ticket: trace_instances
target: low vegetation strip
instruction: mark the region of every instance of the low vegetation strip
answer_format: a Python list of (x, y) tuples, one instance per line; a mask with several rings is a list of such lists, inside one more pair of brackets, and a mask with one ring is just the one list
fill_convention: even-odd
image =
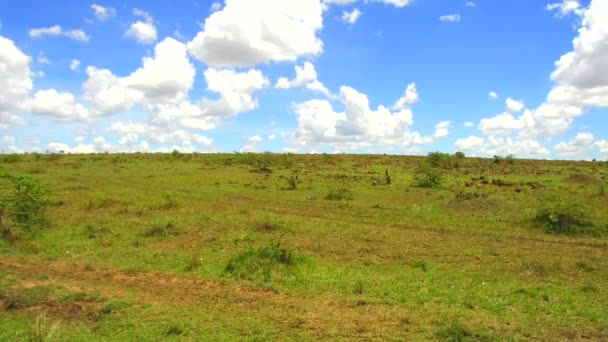
[(0, 340), (198, 340), (359, 340), (608, 340), (608, 318), (604, 302), (608, 285), (608, 203), (605, 195), (608, 167), (605, 163), (523, 160), (513, 156), (482, 159), (436, 152), (428, 156), (247, 154), (19, 155), (0, 164)]

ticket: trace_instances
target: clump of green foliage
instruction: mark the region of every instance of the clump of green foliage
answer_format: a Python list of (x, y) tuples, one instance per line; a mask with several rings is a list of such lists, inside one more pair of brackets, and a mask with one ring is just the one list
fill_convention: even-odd
[(280, 239), (276, 243), (272, 243), (268, 245), (259, 247), (250, 247), (230, 259), (225, 267), (225, 271), (230, 274), (239, 279), (253, 280), (261, 278), (264, 282), (271, 280), (272, 276), (282, 274), (288, 268), (295, 265), (296, 261), (295, 250), (280, 246)]
[(417, 168), (414, 172), (414, 184), (419, 187), (436, 188), (440, 186), (442, 182), (442, 175), (441, 171), (435, 168), (431, 167), (427, 165), (421, 164)]
[(0, 175), (0, 233), (2, 237), (12, 241), (21, 232), (31, 232), (38, 228), (45, 226), (48, 223), (44, 214), (49, 202), (46, 200), (47, 190), (39, 181), (29, 177), (19, 177), (6, 174)]
[(297, 190), (299, 180), (299, 176), (298, 173), (294, 173), (294, 174), (285, 178), (287, 181), (288, 185), (287, 189), (290, 190)]
[(254, 168), (256, 172), (264, 173), (268, 173), (272, 172), (271, 165), (272, 165), (271, 154), (267, 153), (262, 153), (264, 154), (256, 155), (253, 161)]
[(445, 169), (452, 169), (460, 167), (460, 159), (464, 158), (464, 153), (460, 152), (462, 156), (456, 154), (452, 155), (447, 153), (437, 152), (432, 152), (428, 154), (425, 160), (426, 163), (432, 167), (440, 168)]
[(440, 152), (436, 151), (438, 152), (430, 152), (426, 158), (426, 161), (430, 166), (435, 167), (442, 167), (447, 164), (448, 164), (451, 157), (449, 154)]
[(351, 200), (353, 199), (353, 195), (351, 190), (347, 188), (342, 188), (338, 189), (331, 189), (325, 197), (326, 200), (334, 200), (338, 201), (343, 200)]
[(442, 326), (435, 332), (435, 336), (438, 340), (443, 341), (457, 342), (464, 341), (490, 341), (495, 340), (491, 336), (475, 331), (457, 320), (454, 320), (449, 323)]
[(16, 163), (21, 161), (21, 156), (18, 154), (5, 154), (7, 155), (2, 155), (2, 157), (0, 159), (1, 162), (4, 163)]
[(591, 207), (579, 201), (573, 200), (569, 200), (562, 198), (547, 200), (538, 210), (535, 219), (548, 232), (562, 234), (595, 233), (593, 222), (593, 211)]
[(460, 159), (464, 159), (466, 157), (464, 152), (460, 151), (458, 151), (453, 154), (454, 159), (455, 158)]
[(175, 224), (171, 221), (160, 221), (152, 224), (149, 229), (145, 231), (142, 235), (145, 237), (163, 237), (174, 236), (179, 234)]

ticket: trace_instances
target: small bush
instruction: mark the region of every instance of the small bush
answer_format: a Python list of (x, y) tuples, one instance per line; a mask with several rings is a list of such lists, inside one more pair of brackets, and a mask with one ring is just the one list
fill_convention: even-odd
[(415, 170), (414, 175), (414, 181), (416, 186), (420, 187), (435, 188), (440, 186), (442, 181), (442, 175), (440, 171), (434, 168), (424, 165), (419, 165), (417, 169)]
[(153, 205), (153, 209), (160, 210), (167, 210), (172, 209), (178, 206), (177, 199), (176, 201), (172, 194), (168, 193), (162, 193), (162, 199), (160, 203), (154, 206)]
[(0, 176), (0, 237), (10, 240), (14, 239), (21, 231), (30, 232), (36, 228), (40, 228), (48, 223), (44, 214), (49, 202), (45, 198), (48, 191), (40, 182), (32, 178), (26, 177), (17, 177), (5, 174)]
[(89, 223), (85, 225), (83, 229), (86, 236), (90, 239), (100, 238), (110, 232), (110, 230), (106, 227), (96, 225)]
[(273, 232), (282, 230), (286, 230), (289, 225), (289, 221), (285, 218), (280, 217), (272, 215), (267, 215), (263, 219), (256, 222), (253, 227), (255, 231), (260, 232)]
[(202, 264), (202, 258), (196, 255), (192, 255), (188, 260), (186, 265), (184, 269), (185, 272), (190, 272), (194, 271), (199, 268)]
[(255, 171), (262, 173), (268, 173), (272, 172), (271, 165), (271, 155), (268, 153), (263, 153), (265, 154), (256, 155), (253, 161), (253, 166), (254, 164)]
[(466, 157), (464, 152), (458, 151), (453, 154), (453, 158), (454, 157), (458, 159), (464, 159)]
[(434, 167), (443, 167), (444, 165), (449, 163), (450, 158), (451, 158), (449, 154), (445, 153), (437, 152), (430, 152), (426, 158), (426, 162), (430, 165)]
[(515, 155), (511, 154), (510, 154), (505, 157), (505, 161), (509, 164), (514, 164), (515, 162)]
[(225, 268), (226, 272), (240, 279), (254, 280), (261, 277), (265, 281), (269, 281), (273, 275), (281, 274), (286, 268), (295, 265), (295, 252), (291, 249), (284, 248), (277, 242), (269, 245), (255, 248), (248, 248), (236, 256), (231, 258), (228, 262)]
[(593, 231), (593, 209), (587, 205), (576, 200), (554, 199), (545, 202), (538, 210), (536, 216), (536, 221), (545, 228), (546, 231), (551, 233), (572, 234), (589, 232)]
[(325, 197), (326, 200), (334, 200), (338, 201), (343, 200), (351, 200), (353, 199), (353, 195), (350, 189), (345, 188), (342, 188), (338, 189), (331, 189)]
[(107, 314), (130, 307), (133, 305), (133, 301), (123, 300), (110, 300), (104, 304), (101, 310), (102, 313)]
[(448, 324), (441, 327), (436, 331), (435, 336), (441, 341), (451, 342), (472, 341), (489, 341), (494, 340), (488, 336), (479, 333), (474, 331), (466, 326), (458, 320), (454, 320)]
[(167, 237), (171, 235), (178, 235), (178, 231), (175, 225), (171, 220), (166, 222), (157, 222), (151, 225), (149, 229), (142, 234), (145, 237)]
[(362, 281), (358, 280), (359, 281), (356, 281), (354, 285), (353, 292), (355, 294), (363, 294), (364, 292), (364, 286)]
[(1, 162), (6, 163), (16, 163), (21, 161), (21, 156), (18, 154), (7, 154), (9, 155), (4, 155), (0, 158)]
[(294, 190), (296, 191), (299, 178), (300, 177), (296, 174), (287, 178), (288, 186), (289, 184), (289, 189)]

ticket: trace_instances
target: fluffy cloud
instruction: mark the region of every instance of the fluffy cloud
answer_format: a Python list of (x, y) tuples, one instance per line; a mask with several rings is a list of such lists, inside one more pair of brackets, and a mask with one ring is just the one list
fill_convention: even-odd
[(581, 26), (578, 31), (578, 36), (573, 39), (573, 50), (563, 55), (556, 63), (556, 70), (551, 75), (551, 79), (557, 83), (547, 96), (546, 101), (530, 113), (529, 123), (522, 132), (523, 137), (544, 134), (554, 135), (566, 132), (571, 126), (575, 118), (583, 114), (586, 107), (608, 107), (608, 74), (597, 70), (608, 70), (608, 2), (601, 0), (592, 0), (588, 8), (580, 11), (583, 17)]
[(30, 37), (35, 38), (40, 38), (46, 35), (53, 36), (64, 36), (74, 40), (88, 42), (91, 38), (82, 30), (77, 29), (71, 30), (65, 30), (59, 25), (55, 25), (47, 28), (42, 28), (30, 29), (29, 32)]
[(458, 139), (455, 143), (456, 150), (467, 152), (474, 155), (503, 155), (503, 156), (512, 154), (524, 157), (539, 157), (544, 156), (550, 153), (548, 149), (541, 145), (538, 141), (531, 139), (514, 139), (510, 137), (499, 137), (491, 136), (484, 138), (474, 136), (470, 136), (463, 139)]
[(358, 8), (354, 8), (352, 11), (348, 12), (349, 11), (344, 11), (341, 17), (343, 21), (348, 23), (351, 24), (355, 24), (358, 20), (362, 14), (362, 13)]
[[(380, 2), (400, 8), (407, 6), (413, 2), (413, 0), (371, 0), (369, 1), (376, 2)], [(359, 0), (322, 0), (324, 7), (326, 7), (333, 4), (336, 5), (348, 5), (356, 2)]]
[(263, 140), (263, 138), (258, 135), (254, 136), (252, 136), (248, 138), (247, 142), (240, 150), (240, 152), (257, 152), (258, 150), (258, 146)]
[(24, 122), (18, 115), (24, 103), (33, 87), (32, 75), (30, 68), (31, 58), (18, 49), (12, 41), (0, 36), (0, 129), (4, 129), (12, 125)]
[(440, 21), (447, 22), (458, 22), (461, 20), (461, 16), (458, 14), (451, 14), (449, 15), (444, 15), (439, 17)]
[(449, 128), (451, 125), (450, 121), (443, 121), (438, 123), (435, 127), (435, 131), (433, 135), (434, 138), (438, 139), (446, 137), (449, 135)]
[(313, 64), (309, 62), (305, 62), (303, 66), (295, 66), (296, 77), (292, 80), (288, 80), (287, 78), (283, 77), (279, 78), (275, 86), (277, 88), (282, 89), (286, 89), (300, 87), (305, 87), (308, 89), (321, 92), (327, 96), (331, 96), (331, 94), (327, 88), (319, 81), (317, 79), (317, 73)]
[(399, 98), (396, 102), (391, 108), (395, 110), (409, 108), (413, 104), (418, 101), (418, 95), (415, 83), (412, 83), (407, 86), (403, 96)]
[(563, 17), (573, 13), (579, 16), (583, 14), (584, 10), (578, 0), (562, 0), (562, 3), (551, 3), (546, 5), (546, 9), (550, 11), (556, 11), (556, 15), (559, 17)]
[(519, 112), (525, 108), (523, 102), (517, 101), (509, 97), (505, 101), (505, 105), (506, 107), (505, 112), (491, 118), (485, 118), (480, 121), (478, 128), (486, 135), (509, 134), (516, 130), (522, 129), (524, 124), (525, 119), (529, 116), (529, 112), (517, 118), (514, 118), (513, 113)]
[(593, 142), (594, 136), (590, 133), (586, 132), (584, 133), (578, 133), (573, 139), (568, 142), (561, 142), (554, 147), (556, 152), (561, 156), (574, 157), (578, 157), (582, 158), (586, 157), (587, 151), (593, 146)]
[(608, 140), (599, 140), (601, 141), (596, 141), (593, 146), (600, 151), (600, 153), (607, 155), (608, 155)]
[(92, 4), (91, 7), (93, 10), (95, 15), (98, 20), (103, 21), (107, 20), (115, 16), (116, 12), (114, 8), (108, 7), (104, 7), (100, 5), (96, 4)]
[[(131, 122), (124, 122), (120, 121), (112, 124), (108, 130), (111, 132), (122, 134), (122, 138), (118, 141), (122, 146), (116, 147), (123, 150), (136, 148), (141, 149), (141, 144), (144, 143), (148, 144), (148, 141), (161, 144), (169, 144), (180, 145), (183, 147), (177, 149), (181, 151), (193, 151), (191, 140), (201, 147), (209, 147), (214, 142), (210, 138), (197, 134), (193, 134), (185, 130), (179, 128), (174, 125), (159, 125)], [(190, 145), (184, 149), (184, 145)], [(141, 140), (142, 138), (147, 140)]]
[(293, 61), (302, 56), (320, 54), (323, 50), (323, 44), (316, 34), (323, 28), (322, 6), (319, 0), (295, 0), (291, 1), (277, 0), (262, 0), (258, 1), (242, 0), (227, 0), (223, 9), (213, 12), (205, 21), (203, 31), (199, 32), (193, 40), (188, 43), (189, 50), (195, 57), (212, 67), (247, 67), (262, 63), (288, 61)]
[(28, 109), (33, 113), (41, 115), (47, 115), (59, 120), (67, 120), (71, 121), (76, 120), (85, 120), (89, 117), (88, 110), (78, 103), (75, 98), (71, 93), (63, 92), (59, 92), (54, 89), (36, 91), (34, 97), (27, 102), (26, 107)]
[[(323, 145), (329, 146), (339, 150), (354, 150), (364, 148), (384, 148), (388, 146), (410, 151), (420, 144), (433, 142), (434, 137), (422, 137), (419, 133), (410, 131), (410, 127), (413, 123), (412, 113), (409, 108), (395, 108), (395, 113), (381, 105), (374, 110), (370, 108), (367, 96), (348, 86), (341, 86), (339, 100), (344, 106), (344, 112), (336, 112), (328, 100), (312, 100), (294, 105), (298, 120), (298, 128), (294, 136), (293, 149), (315, 149)], [(447, 133), (448, 122), (437, 124), (437, 134), (441, 136)]]
[(70, 70), (75, 71), (77, 70), (80, 64), (80, 61), (76, 60), (77, 59), (72, 59), (69, 66)]
[(514, 100), (512, 98), (508, 97), (505, 102), (506, 104), (506, 111), (509, 113), (516, 113), (521, 111), (525, 107), (524, 103), (520, 101)]
[(109, 70), (96, 68), (91, 66), (87, 67), (86, 72), (89, 78), (83, 85), (85, 98), (92, 102), (95, 114), (100, 115), (112, 114), (126, 110), (135, 104), (149, 104), (154, 105), (179, 103), (185, 99), (194, 82), (195, 69), (188, 58), (185, 45), (169, 37), (156, 45), (154, 52), (154, 57), (144, 57), (141, 67), (128, 76), (124, 77), (117, 77)]
[(493, 91), (491, 91), (488, 93), (488, 97), (492, 100), (496, 100), (499, 97), (497, 93)]
[(138, 9), (134, 9), (133, 12), (134, 15), (142, 17), (144, 21), (139, 20), (131, 24), (129, 28), (125, 33), (125, 37), (130, 37), (136, 39), (139, 43), (149, 44), (154, 43), (157, 39), (157, 30), (154, 24), (152, 16), (148, 13), (144, 11)]
[(464, 126), (470, 128), (470, 127), (474, 127), (474, 123), (469, 121), (468, 121), (464, 123)]

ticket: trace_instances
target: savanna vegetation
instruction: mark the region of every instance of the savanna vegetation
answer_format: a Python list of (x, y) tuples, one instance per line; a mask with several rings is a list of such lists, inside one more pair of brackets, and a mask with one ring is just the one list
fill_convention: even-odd
[(175, 151), (170, 154), (23, 155), (0, 156), (0, 341), (180, 340), (249, 341), (284, 340), (310, 341), (325, 340), (436, 340), (445, 341), (608, 340), (608, 199), (606, 195), (608, 163), (524, 160), (512, 156), (483, 159), (434, 152), (425, 157), (373, 155), (186, 154)]

